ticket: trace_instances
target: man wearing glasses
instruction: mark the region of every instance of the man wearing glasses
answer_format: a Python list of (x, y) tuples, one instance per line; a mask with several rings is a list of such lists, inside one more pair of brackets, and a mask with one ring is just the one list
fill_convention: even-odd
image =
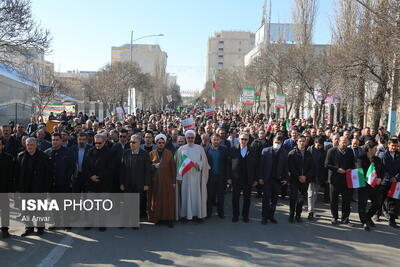
[(228, 169), (228, 183), (233, 185), (233, 193), (232, 197), (233, 215), (232, 222), (238, 222), (240, 209), (239, 205), (239, 201), (241, 193), (243, 192), (243, 197), (244, 197), (242, 213), (243, 221), (247, 223), (249, 222), (249, 213), (251, 201), (251, 187), (257, 184), (256, 178), (257, 172), (256, 174), (255, 153), (248, 147), (249, 139), (249, 134), (245, 132), (242, 132), (239, 137), (239, 145), (233, 148), (230, 153), (231, 160), (230, 161), (230, 165)]
[(119, 132), (119, 141), (113, 145), (112, 150), (117, 152), (116, 153), (118, 154), (118, 159), (122, 158), (122, 155), (124, 151), (130, 149), (130, 145), (128, 141), (128, 131), (125, 129), (121, 129)]
[(146, 204), (143, 200), (143, 196), (148, 189), (150, 184), (150, 172), (151, 168), (149, 154), (144, 150), (140, 148), (141, 137), (138, 135), (132, 135), (130, 143), (130, 149), (123, 152), (122, 159), (120, 167), (120, 190), (124, 192), (133, 193), (141, 193), (140, 209), (140, 213), (142, 216), (146, 215)]
[[(116, 159), (115, 155), (111, 150), (106, 144), (107, 137), (103, 134), (98, 134), (94, 136), (95, 143), (95, 148), (93, 148), (89, 151), (86, 163), (87, 172), (89, 179), (88, 187), (88, 191), (92, 193), (106, 193), (113, 192), (114, 184), (115, 175), (116, 171)], [(104, 227), (100, 227), (99, 230), (104, 231), (107, 229)]]
[(150, 130), (149, 130), (145, 132), (144, 139), (144, 144), (142, 144), (141, 143), (140, 148), (148, 152), (149, 153), (153, 150), (157, 149), (157, 147), (153, 142), (154, 133)]
[(155, 138), (157, 149), (150, 152), (150, 161), (152, 165), (151, 170), (151, 174), (150, 187), (148, 193), (149, 207), (148, 205), (149, 221), (153, 223), (157, 223), (161, 221), (166, 221), (171, 229), (175, 218), (175, 199), (176, 177), (176, 164), (172, 152), (165, 148), (167, 137), (163, 134), (158, 134)]
[(195, 138), (196, 134), (194, 130), (189, 130), (184, 133), (188, 144), (181, 146), (177, 152), (176, 162), (180, 165), (181, 159), (186, 156), (189, 160), (187, 161), (193, 162), (193, 167), (182, 175), (179, 171), (177, 177), (178, 183), (181, 183), (181, 202), (180, 215), (183, 221), (195, 219), (200, 223), (204, 221), (204, 219), (207, 215), (207, 208), (206, 204), (207, 198), (207, 185), (209, 170), (208, 160), (203, 148), (199, 145), (195, 145)]

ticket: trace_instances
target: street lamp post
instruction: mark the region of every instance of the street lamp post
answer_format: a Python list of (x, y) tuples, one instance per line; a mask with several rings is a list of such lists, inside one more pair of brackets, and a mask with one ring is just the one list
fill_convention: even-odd
[[(140, 37), (136, 39), (133, 39), (133, 29), (131, 32), (131, 36), (130, 53), (130, 60), (131, 66), (133, 63), (133, 43), (136, 41), (147, 38), (154, 37), (160, 37), (165, 35), (163, 34), (157, 34), (147, 35)], [(131, 89), (129, 89), (128, 94), (129, 99), (131, 99), (131, 100), (127, 102), (131, 102), (133, 97), (134, 107), (135, 111), (136, 111), (136, 107), (137, 101), (136, 103), (137, 94), (132, 90), (136, 90), (133, 88)], [(132, 102), (129, 106), (129, 112), (132, 113)]]
[(136, 41), (147, 38), (154, 37), (160, 37), (165, 35), (163, 34), (156, 34), (143, 36), (139, 38), (135, 39), (133, 39), (133, 29), (131, 32), (131, 37), (130, 54), (130, 62), (132, 65), (133, 61), (133, 43)]

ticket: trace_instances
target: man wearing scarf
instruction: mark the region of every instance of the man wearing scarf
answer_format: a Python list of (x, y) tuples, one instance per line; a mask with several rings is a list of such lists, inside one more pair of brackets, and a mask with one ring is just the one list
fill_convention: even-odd
[(148, 193), (148, 209), (149, 221), (153, 223), (157, 223), (161, 221), (166, 221), (171, 229), (175, 218), (175, 199), (176, 177), (176, 164), (172, 152), (164, 147), (168, 138), (163, 134), (159, 134), (155, 138), (157, 149), (150, 152), (150, 161), (152, 165), (151, 170), (151, 176), (150, 185)]

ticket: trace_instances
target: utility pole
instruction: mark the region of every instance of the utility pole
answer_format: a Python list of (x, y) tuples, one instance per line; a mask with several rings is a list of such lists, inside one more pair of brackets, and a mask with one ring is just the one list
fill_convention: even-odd
[(131, 32), (131, 38), (130, 53), (130, 62), (132, 65), (133, 61), (133, 29)]

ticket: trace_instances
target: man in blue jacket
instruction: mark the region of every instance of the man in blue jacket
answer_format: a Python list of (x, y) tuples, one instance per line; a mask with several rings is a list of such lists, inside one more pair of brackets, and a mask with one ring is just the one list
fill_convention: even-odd
[(218, 215), (221, 219), (225, 219), (224, 210), (224, 194), (227, 178), (228, 156), (228, 151), (226, 147), (221, 143), (221, 137), (217, 134), (213, 134), (211, 137), (211, 146), (206, 146), (205, 151), (210, 167), (209, 174), (209, 178), (207, 184), (207, 216), (208, 218), (212, 216), (212, 208), (213, 204), (217, 199), (217, 207)]
[[(386, 199), (385, 204), (388, 213), (390, 217), (389, 224), (391, 227), (398, 228), (395, 220), (396, 218), (396, 209), (398, 209), (399, 204), (399, 200), (387, 197), (387, 193), (391, 187), (392, 183), (400, 182), (400, 154), (397, 148), (399, 142), (395, 139), (390, 139), (388, 142), (388, 147), (387, 151), (379, 154), (379, 156), (382, 160), (384, 168), (384, 173), (383, 177), (382, 186), (384, 186), (383, 195), (383, 201)], [(379, 205), (382, 206), (383, 202)]]
[(283, 138), (279, 136), (276, 136), (273, 141), (273, 147), (268, 147), (263, 149), (261, 154), (260, 169), (260, 175), (259, 184), (263, 184), (262, 213), (262, 224), (266, 224), (269, 219), (271, 223), (278, 223), (274, 217), (275, 212), (278, 198), (278, 194), (281, 184), (287, 184), (288, 180), (288, 165), (287, 154), (286, 150), (282, 146)]

